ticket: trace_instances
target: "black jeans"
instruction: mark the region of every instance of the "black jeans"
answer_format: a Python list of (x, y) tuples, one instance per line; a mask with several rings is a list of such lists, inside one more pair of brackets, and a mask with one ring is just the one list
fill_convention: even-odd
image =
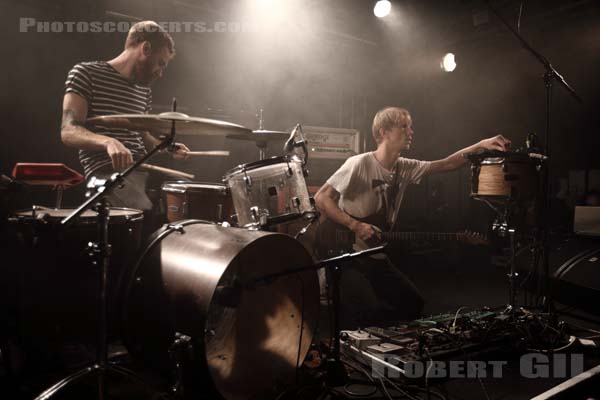
[(340, 312), (340, 324), (342, 329), (353, 329), (376, 325), (385, 326), (395, 321), (413, 319), (420, 316), (425, 302), (415, 286), (383, 253), (375, 256), (359, 258), (343, 266), (340, 281), (340, 295), (341, 299)]

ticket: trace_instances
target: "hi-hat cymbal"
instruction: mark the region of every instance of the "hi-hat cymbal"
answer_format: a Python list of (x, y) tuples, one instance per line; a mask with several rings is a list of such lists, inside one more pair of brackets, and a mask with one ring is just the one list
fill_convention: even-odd
[(176, 133), (183, 135), (218, 135), (233, 134), (248, 135), (252, 133), (251, 130), (243, 126), (223, 121), (211, 119), (192, 117), (182, 113), (174, 112), (167, 112), (159, 114), (117, 114), (90, 118), (85, 122), (95, 125), (116, 128), (122, 128), (137, 131), (149, 131), (154, 134), (161, 134), (165, 135), (171, 132), (172, 121), (175, 121)]
[(290, 133), (288, 132), (268, 130), (256, 130), (246, 133), (237, 133), (227, 134), (226, 137), (232, 139), (241, 140), (245, 140), (259, 142), (266, 142), (280, 140), (285, 140), (289, 137)]

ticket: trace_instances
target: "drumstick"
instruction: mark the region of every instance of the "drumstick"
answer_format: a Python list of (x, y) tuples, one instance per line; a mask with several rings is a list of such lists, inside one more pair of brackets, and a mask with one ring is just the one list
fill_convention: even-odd
[(189, 151), (185, 153), (190, 156), (229, 156), (231, 152), (227, 151)]
[(141, 168), (148, 170), (151, 170), (159, 172), (177, 177), (181, 177), (189, 179), (194, 179), (196, 175), (189, 174), (179, 171), (167, 168), (145, 163), (141, 163)]

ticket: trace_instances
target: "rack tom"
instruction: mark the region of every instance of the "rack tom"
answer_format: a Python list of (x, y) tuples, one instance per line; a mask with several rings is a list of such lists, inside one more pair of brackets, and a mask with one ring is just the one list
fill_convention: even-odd
[(227, 172), (223, 179), (230, 188), (238, 222), (239, 227), (271, 226), (304, 218), (312, 218), (316, 212), (305, 182), (302, 161), (296, 157), (283, 156), (258, 161), (241, 165)]

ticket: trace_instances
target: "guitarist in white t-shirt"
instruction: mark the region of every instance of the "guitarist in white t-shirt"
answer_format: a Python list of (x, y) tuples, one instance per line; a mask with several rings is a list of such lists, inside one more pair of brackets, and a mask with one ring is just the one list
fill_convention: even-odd
[[(378, 111), (373, 120), (372, 133), (377, 145), (376, 150), (351, 157), (328, 179), (315, 196), (317, 207), (327, 219), (348, 229), (358, 239), (373, 246), (381, 243), (381, 232), (389, 230), (394, 224), (406, 187), (413, 183), (418, 184), (425, 175), (455, 170), (467, 162), (463, 154), (483, 150), (507, 151), (511, 141), (500, 135), (486, 139), (458, 151), (441, 160), (425, 161), (403, 158), (400, 153), (410, 148), (413, 138), (412, 121), (409, 111), (398, 107), (388, 107)], [(388, 318), (396, 320), (415, 317), (422, 311), (423, 301), (416, 288), (384, 255), (362, 258), (343, 271), (341, 286), (342, 308), (342, 324), (346, 327), (362, 326)], [(318, 255), (322, 259), (332, 254), (321, 249)]]

